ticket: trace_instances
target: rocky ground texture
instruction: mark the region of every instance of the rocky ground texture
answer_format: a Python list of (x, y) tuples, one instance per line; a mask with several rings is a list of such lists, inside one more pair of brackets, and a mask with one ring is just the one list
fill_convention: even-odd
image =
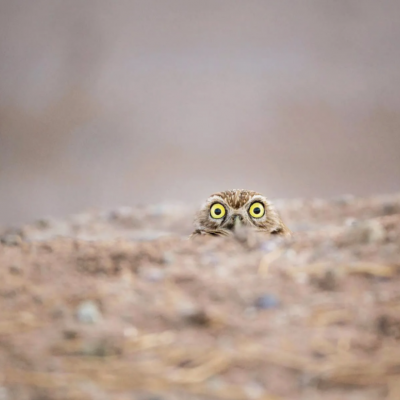
[(195, 207), (168, 205), (87, 212), (62, 220), (42, 219), (18, 229), (2, 229), (0, 249), (0, 400), (62, 399), (173, 400), (210, 399), (249, 400), (307, 399), (400, 400), (400, 194), (370, 198), (355, 198), (347, 196), (332, 200), (296, 200), (275, 202), (284, 220), (294, 233), (291, 239), (251, 236), (188, 239)]

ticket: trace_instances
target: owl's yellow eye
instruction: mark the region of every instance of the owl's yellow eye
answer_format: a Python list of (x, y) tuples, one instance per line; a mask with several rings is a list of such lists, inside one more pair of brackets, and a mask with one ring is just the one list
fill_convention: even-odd
[(210, 212), (210, 214), (212, 218), (216, 219), (220, 219), (224, 217), (226, 213), (226, 210), (224, 206), (218, 203), (216, 203), (211, 207)]
[(252, 204), (249, 210), (249, 214), (254, 218), (261, 218), (263, 215), (264, 217), (265, 209), (262, 203), (258, 202), (256, 202)]

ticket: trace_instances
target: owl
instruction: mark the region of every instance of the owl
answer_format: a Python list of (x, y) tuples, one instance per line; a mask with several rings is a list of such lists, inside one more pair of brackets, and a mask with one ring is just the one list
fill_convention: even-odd
[(290, 231), (285, 225), (271, 203), (263, 196), (255, 191), (235, 189), (212, 194), (197, 214), (195, 220), (196, 229), (191, 235), (191, 237), (200, 235), (227, 236), (233, 233), (242, 227), (251, 228), (258, 232), (262, 232), (275, 235), (290, 235)]

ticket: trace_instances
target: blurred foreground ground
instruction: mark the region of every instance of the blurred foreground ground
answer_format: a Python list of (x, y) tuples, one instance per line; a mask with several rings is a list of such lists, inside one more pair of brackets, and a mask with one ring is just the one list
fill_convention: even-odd
[(400, 399), (400, 195), (379, 198), (357, 198), (345, 197), (330, 201), (280, 201), (276, 203), (285, 221), (295, 232), (291, 240), (257, 238), (187, 240), (194, 208), (163, 205), (105, 212), (91, 211), (62, 220), (41, 220), (17, 230), (3, 230), (0, 254), (0, 333), (1, 399), (137, 399), (141, 400), (238, 399), (325, 399)]

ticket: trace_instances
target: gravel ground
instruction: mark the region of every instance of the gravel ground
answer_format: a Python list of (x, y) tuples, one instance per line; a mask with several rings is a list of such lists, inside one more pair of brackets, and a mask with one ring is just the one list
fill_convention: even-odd
[(332, 200), (295, 200), (274, 202), (294, 234), (290, 240), (251, 235), (238, 238), (188, 238), (195, 207), (180, 205), (165, 205), (86, 212), (63, 220), (43, 219), (17, 229), (2, 229), (0, 249), (0, 400), (82, 399), (155, 400), (227, 399), (238, 400), (306, 399), (399, 400), (400, 393), (400, 194), (373, 198), (342, 197)]

